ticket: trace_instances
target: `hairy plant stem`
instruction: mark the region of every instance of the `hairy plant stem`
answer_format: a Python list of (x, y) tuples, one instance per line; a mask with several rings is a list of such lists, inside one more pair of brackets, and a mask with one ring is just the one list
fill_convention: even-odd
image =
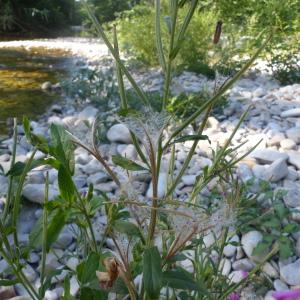
[(17, 251), (19, 251), (19, 244), (17, 232), (18, 216), (20, 209), (20, 205), (23, 187), (25, 180), (25, 179), (30, 168), (32, 162), (37, 151), (35, 148), (25, 166), (20, 178), (17, 189), (16, 194), (14, 198), (13, 208), (12, 215), (12, 221), (14, 229), (13, 234), (15, 246)]
[(88, 214), (83, 200), (77, 188), (75, 188), (75, 190), (77, 197), (79, 200), (81, 206), (81, 210), (85, 218), (88, 225), (92, 240), (91, 248), (96, 252), (97, 252), (97, 244), (94, 232), (90, 218)]
[[(13, 195), (12, 186), (13, 188), (13, 177), (11, 174), (9, 177), (9, 183), (7, 195), (6, 200), (7, 198), (6, 206), (5, 204), (3, 215), (3, 221), (5, 221), (8, 215), (9, 209), (11, 208)], [(15, 163), (16, 154), (17, 142), (18, 131), (17, 130), (17, 120), (18, 119), (14, 118), (13, 135), (13, 145), (10, 168), (12, 168)]]
[(43, 219), (42, 248), (41, 269), (40, 278), (40, 282), (41, 286), (39, 292), (40, 299), (41, 298), (43, 298), (45, 292), (44, 287), (45, 269), (46, 265), (47, 247), (47, 235), (48, 215), (47, 207), (49, 192), (49, 174), (47, 171), (46, 175), (45, 188), (45, 198), (43, 212)]
[(115, 182), (119, 187), (121, 185), (119, 180), (116, 175), (113, 171), (108, 165), (97, 149), (91, 149), (80, 142), (76, 137), (69, 133), (71, 135), (73, 143), (81, 147), (96, 158), (103, 166), (107, 172)]
[(157, 215), (158, 199), (158, 180), (157, 169), (155, 152), (152, 144), (150, 139), (149, 137), (149, 141), (150, 151), (149, 156), (151, 168), (152, 180), (152, 208), (150, 217), (149, 232), (147, 242), (148, 245), (152, 245), (155, 231)]
[[(19, 253), (15, 254), (11, 247), (6, 235), (4, 226), (3, 225), (1, 219), (0, 221), (0, 237), (3, 243), (2, 245), (0, 245), (0, 252), (2, 256), (9, 265), (12, 268), (15, 275), (18, 279), (24, 286), (24, 287), (29, 294), (34, 300), (36, 299), (40, 299), (38, 294), (33, 287), (24, 274), (22, 270), (19, 260), (18, 254)], [(4, 244), (5, 249), (3, 248), (3, 244)]]

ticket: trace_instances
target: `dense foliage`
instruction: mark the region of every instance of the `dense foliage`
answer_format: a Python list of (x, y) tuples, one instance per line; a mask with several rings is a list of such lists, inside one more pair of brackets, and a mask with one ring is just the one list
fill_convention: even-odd
[[(272, 28), (275, 32), (273, 43), (269, 45), (265, 52), (265, 57), (270, 61), (274, 53), (278, 54), (283, 49), (295, 54), (299, 53), (299, 48), (300, 8), (298, 1), (287, 1), (284, 6), (279, 0), (251, 1), (229, 1), (218, 0), (214, 1), (202, 1), (197, 8), (188, 30), (183, 45), (185, 56), (179, 55), (176, 62), (177, 67), (186, 67), (191, 70), (211, 76), (213, 68), (225, 72), (228, 68), (233, 70), (239, 67), (246, 58), (246, 54), (258, 45), (260, 33)], [(122, 47), (130, 54), (150, 65), (158, 65), (158, 60), (155, 50), (155, 40), (151, 38), (154, 32), (153, 20), (155, 8), (147, 3), (138, 5), (131, 10), (122, 13), (116, 22)], [(278, 79), (284, 83), (299, 81), (299, 67), (295, 61), (295, 56), (285, 55), (276, 56), (275, 64), (278, 68)], [(162, 38), (164, 46), (168, 44), (169, 18), (167, 1), (163, 1), (161, 15), (162, 23)], [(213, 47), (212, 34), (218, 20), (222, 20), (222, 34), (219, 47)], [(288, 70), (292, 71), (289, 75), (285, 75)], [(185, 14), (183, 10), (180, 14)]]
[(0, 32), (6, 33), (13, 32), (21, 32), (25, 33), (32, 32), (37, 32), (45, 34), (61, 28), (67, 24), (75, 24), (80, 21), (78, 13), (78, 3), (73, 0), (54, 0), (50, 1), (46, 0), (29, 0), (25, 1), (19, 0), (0, 0)]

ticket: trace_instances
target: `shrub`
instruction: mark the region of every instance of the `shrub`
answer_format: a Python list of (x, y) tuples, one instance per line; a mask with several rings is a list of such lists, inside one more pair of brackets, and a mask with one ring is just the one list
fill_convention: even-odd
[[(235, 224), (240, 200), (240, 185), (234, 180), (233, 168), (240, 159), (237, 152), (239, 147), (230, 147), (234, 134), (246, 116), (246, 110), (232, 134), (223, 147), (218, 147), (213, 151), (212, 164), (203, 168), (203, 172), (198, 176), (187, 201), (177, 198), (175, 191), (190, 163), (199, 140), (210, 140), (203, 132), (212, 108), (224, 94), (242, 75), (260, 53), (270, 38), (266, 40), (240, 71), (232, 78), (214, 90), (211, 98), (203, 103), (174, 128), (166, 109), (169, 101), (173, 62), (182, 46), (182, 39), (192, 18), (197, 1), (175, 1), (171, 10), (173, 23), (181, 28), (180, 33), (175, 35), (174, 25), (169, 34), (174, 37), (174, 42), (164, 50), (160, 39), (159, 4), (157, 0), (156, 21), (156, 42), (165, 80), (165, 88), (160, 100), (160, 108), (157, 112), (151, 107), (147, 96), (135, 81), (119, 57), (117, 37), (115, 32), (113, 45), (109, 40), (87, 5), (87, 9), (96, 29), (109, 48), (115, 60), (120, 96), (120, 121), (130, 129), (132, 141), (139, 156), (135, 161), (119, 155), (113, 155), (108, 159), (101, 153), (98, 136), (98, 131), (101, 120), (94, 120), (89, 136), (77, 137), (72, 132), (72, 128), (66, 128), (52, 123), (48, 138), (33, 133), (28, 119), (23, 120), (24, 133), (33, 150), (27, 162), (14, 163), (16, 152), (14, 146), (10, 171), (5, 175), (10, 179), (5, 208), (0, 220), (0, 252), (10, 266), (9, 276), (0, 279), (6, 286), (21, 281), (33, 300), (41, 300), (53, 277), (61, 273), (63, 268), (50, 272), (46, 267), (46, 259), (64, 225), (70, 223), (77, 225), (77, 257), (80, 262), (75, 270), (64, 269), (78, 281), (80, 290), (80, 299), (107, 299), (110, 292), (121, 298), (128, 297), (133, 300), (142, 299), (172, 299), (178, 297), (186, 299), (214, 299), (223, 300), (253, 276), (266, 261), (278, 251), (276, 243), (264, 260), (239, 283), (234, 284), (221, 274), (223, 251), (229, 236), (229, 228)], [(28, 247), (23, 250), (17, 232), (23, 186), (29, 170), (46, 165), (58, 171), (58, 184), (60, 195), (52, 201), (48, 201), (48, 175), (46, 175), (45, 198), (43, 205), (43, 214), (31, 233)], [(80, 146), (101, 163), (102, 167), (119, 188), (115, 195), (101, 192), (95, 195), (92, 184), (86, 193), (81, 194), (72, 178), (76, 170), (74, 157), (75, 145)], [(40, 272), (40, 288), (36, 289), (25, 276), (23, 259), (32, 249), (43, 249)], [(213, 180), (219, 180), (219, 197), (212, 200), (211, 205), (204, 205), (199, 193)], [(152, 182), (148, 199), (140, 199), (140, 192), (133, 183), (135, 175), (150, 176)], [(122, 76), (126, 76), (142, 105), (143, 110), (137, 111), (130, 107)], [(188, 141), (192, 143), (187, 157), (179, 169), (175, 170), (175, 153), (177, 145)], [(97, 242), (93, 220), (97, 213), (106, 214), (107, 222), (101, 233), (102, 239)], [(204, 237), (209, 232), (221, 239), (205, 249)], [(176, 16), (185, 2), (189, 10), (183, 22), (179, 22)], [(70, 281), (67, 275), (64, 282), (64, 299), (74, 299), (70, 294)], [(193, 134), (185, 134), (186, 128), (202, 115), (202, 117)], [(115, 249), (109, 252), (104, 246), (110, 237)], [(160, 189), (161, 176), (165, 176), (166, 185), (163, 194)], [(169, 156), (168, 170), (162, 173), (162, 165)], [(183, 263), (187, 260), (191, 262), (192, 270), (186, 271)], [(17, 143), (17, 123), (15, 119), (13, 141)], [(37, 151), (43, 152), (47, 158), (36, 158)], [(214, 260), (210, 258), (213, 253), (217, 254)], [(11, 233), (13, 243), (9, 243)]]

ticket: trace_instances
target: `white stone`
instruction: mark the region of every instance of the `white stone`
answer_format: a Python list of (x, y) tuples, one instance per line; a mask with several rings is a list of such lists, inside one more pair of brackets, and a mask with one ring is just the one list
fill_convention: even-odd
[(59, 299), (58, 295), (57, 294), (54, 290), (46, 290), (45, 295), (45, 300), (55, 300)]
[(288, 162), (293, 165), (299, 170), (300, 170), (300, 153), (295, 151), (289, 151), (288, 154), (289, 157)]
[(296, 143), (291, 139), (284, 139), (280, 141), (280, 145), (283, 150), (290, 150), (295, 148), (296, 147)]
[(76, 269), (79, 263), (79, 259), (76, 257), (72, 257), (68, 259), (66, 263), (67, 267), (69, 267), (71, 270), (76, 271)]
[(71, 276), (73, 277), (70, 280), (70, 293), (72, 296), (76, 296), (78, 292), (80, 287), (77, 280), (75, 276)]
[(185, 185), (189, 186), (194, 185), (195, 181), (196, 183), (196, 177), (198, 176), (194, 175), (185, 175), (182, 177), (182, 181)]
[(295, 187), (286, 189), (287, 191), (287, 192), (283, 197), (283, 199), (285, 203), (287, 206), (295, 208), (300, 206), (300, 188), (296, 186)]
[(229, 280), (230, 278), (231, 283), (238, 283), (244, 279), (247, 275), (247, 272), (243, 271), (235, 271), (231, 272), (228, 276)]
[(87, 119), (94, 118), (97, 116), (98, 112), (99, 111), (95, 108), (91, 106), (88, 106), (84, 108), (83, 111), (81, 111), (78, 115), (79, 118), (89, 120)]
[[(45, 198), (45, 185), (43, 184), (26, 184), (23, 189), (22, 194), (26, 199), (32, 202), (41, 204), (42, 203), (44, 202)], [(55, 187), (49, 185), (49, 192), (48, 196), (49, 200), (51, 200), (58, 196), (59, 194), (58, 190), (54, 188)]]
[(247, 258), (242, 258), (244, 259), (236, 260), (232, 265), (233, 269), (237, 271), (244, 271), (248, 272), (250, 271), (254, 268), (254, 264)]
[[(158, 182), (157, 193), (158, 198), (162, 198), (165, 195), (167, 186), (167, 173), (160, 173), (159, 175)], [(153, 187), (152, 182), (151, 182), (147, 191), (146, 195), (148, 198), (152, 198), (153, 196)]]
[(275, 279), (277, 280), (274, 280), (273, 285), (275, 290), (278, 291), (285, 291), (289, 289), (289, 287), (283, 282), (279, 279)]
[(37, 274), (33, 268), (28, 264), (24, 267), (26, 268), (23, 268), (23, 272), (27, 279), (31, 282), (32, 282), (37, 278)]
[(262, 234), (258, 231), (250, 231), (243, 235), (241, 241), (243, 249), (245, 253), (250, 259), (252, 261), (257, 262), (255, 261), (260, 261), (264, 256), (265, 255), (259, 256), (252, 255), (253, 251), (257, 245), (263, 238)]
[(300, 285), (300, 259), (299, 259), (293, 263), (285, 265), (280, 267), (280, 272), (281, 278), (283, 281), (289, 285)]
[(105, 173), (103, 172), (100, 172), (93, 174), (88, 177), (86, 181), (88, 185), (89, 184), (93, 183), (92, 184), (94, 185), (100, 183), (107, 182), (109, 180), (109, 176)]
[(274, 161), (270, 166), (266, 168), (265, 173), (265, 179), (272, 182), (277, 182), (282, 179), (286, 177), (288, 174), (288, 167), (286, 163), (286, 159), (279, 159), (275, 161)]
[(250, 156), (255, 158), (259, 163), (265, 164), (269, 164), (279, 159), (283, 159), (287, 160), (288, 159), (288, 155), (284, 153), (279, 152), (275, 150), (266, 149), (264, 150), (254, 150), (250, 155)]
[(239, 235), (235, 235), (229, 239), (228, 243), (224, 248), (223, 253), (225, 256), (230, 258), (231, 257), (235, 255), (237, 248), (237, 246), (229, 244), (231, 243), (229, 242), (234, 242), (239, 243), (240, 241), (239, 237), (237, 236)]
[(287, 137), (291, 139), (296, 143), (300, 143), (300, 128), (298, 127), (293, 127), (289, 129), (286, 132)]
[(293, 109), (287, 110), (282, 112), (281, 115), (282, 118), (289, 117), (299, 117), (300, 115), (300, 108), (295, 108)]
[(277, 271), (272, 265), (271, 263), (267, 262), (263, 265), (262, 270), (265, 273), (270, 277), (273, 278), (278, 278), (279, 276), (278, 272)]
[(130, 132), (126, 126), (122, 124), (115, 124), (109, 129), (107, 133), (107, 137), (110, 142), (119, 142), (127, 144), (130, 144), (132, 141), (131, 137)]
[(228, 259), (223, 258), (220, 263), (220, 269), (222, 273), (223, 276), (228, 276), (231, 270), (231, 261)]

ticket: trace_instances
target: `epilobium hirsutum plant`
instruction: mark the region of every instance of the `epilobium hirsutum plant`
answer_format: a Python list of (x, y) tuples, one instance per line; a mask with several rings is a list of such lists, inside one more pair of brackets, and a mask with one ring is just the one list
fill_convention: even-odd
[[(24, 119), (24, 130), (27, 138), (34, 148), (32, 155), (26, 164), (13, 162), (8, 175), (10, 182), (6, 206), (0, 222), (1, 254), (11, 266), (14, 275), (11, 279), (23, 284), (33, 299), (43, 299), (46, 290), (51, 284), (51, 278), (58, 275), (63, 269), (51, 273), (45, 267), (46, 258), (64, 225), (69, 223), (76, 224), (78, 258), (80, 262), (76, 270), (65, 269), (69, 275), (65, 278), (63, 299), (71, 299), (69, 276), (75, 276), (80, 288), (79, 299), (107, 299), (109, 294), (115, 294), (117, 298), (146, 299), (226, 299), (258, 271), (259, 264), (239, 284), (234, 284), (221, 273), (223, 267), (222, 254), (229, 237), (234, 233), (235, 222), (239, 212), (240, 188), (233, 175), (233, 167), (248, 154), (237, 156), (238, 147), (231, 147), (232, 138), (246, 115), (246, 111), (224, 146), (213, 149), (211, 165), (204, 168), (202, 173), (197, 177), (192, 190), (185, 201), (178, 198), (175, 191), (188, 168), (200, 139), (209, 141), (209, 137), (203, 134), (211, 111), (218, 100), (243, 74), (264, 48), (270, 37), (266, 40), (243, 68), (231, 78), (221, 84), (217, 83), (212, 97), (176, 126), (166, 110), (170, 98), (173, 66), (199, 0), (170, 0), (170, 13), (166, 19), (169, 32), (169, 45), (163, 45), (161, 39), (161, 29), (160, 0), (156, 0), (155, 36), (160, 63), (165, 77), (160, 110), (155, 111), (146, 95), (120, 59), (116, 28), (111, 42), (87, 4), (83, 3), (100, 36), (106, 44), (115, 60), (121, 101), (119, 120), (128, 127), (139, 158), (134, 161), (119, 155), (112, 156), (109, 160), (99, 149), (98, 129), (101, 121), (98, 117), (91, 127), (90, 135), (85, 142), (72, 133), (72, 129), (51, 124), (50, 141), (31, 132), (29, 120)], [(60, 196), (48, 202), (48, 184), (46, 180), (44, 214), (31, 234), (27, 252), (33, 249), (42, 249), (42, 259), (40, 271), (41, 282), (38, 290), (27, 280), (22, 270), (25, 254), (18, 240), (17, 228), (22, 188), (28, 171), (43, 164), (58, 169), (58, 183)], [(72, 179), (75, 171), (74, 154), (75, 145), (80, 146), (97, 159), (118, 188), (116, 193), (108, 195), (102, 192), (95, 196), (92, 184), (86, 193), (82, 194)], [(211, 181), (218, 179), (219, 199), (208, 206), (201, 200), (200, 193)], [(125, 76), (144, 106), (140, 112), (129, 107), (123, 80)], [(179, 143), (191, 142), (189, 152), (179, 169), (175, 171), (175, 153)], [(151, 178), (150, 189), (145, 197), (135, 184), (138, 177)], [(101, 227), (100, 239), (94, 229), (99, 225), (94, 217), (100, 213), (105, 214), (107, 219), (106, 225)], [(203, 238), (209, 233), (216, 237), (216, 243), (206, 248)], [(188, 7), (188, 13), (181, 24), (177, 18), (178, 11), (184, 6)], [(214, 43), (218, 42), (222, 28), (218, 22)], [(34, 159), (37, 150), (47, 154), (46, 158)], [(186, 135), (186, 129), (193, 123), (194, 133)], [(9, 244), (8, 237), (13, 232), (14, 245)], [(266, 259), (278, 251), (275, 246)], [(161, 189), (160, 181), (166, 181), (166, 188)], [(13, 184), (17, 185), (17, 189), (12, 189)], [(186, 261), (190, 261), (186, 270)], [(17, 133), (15, 128), (15, 142)]]

